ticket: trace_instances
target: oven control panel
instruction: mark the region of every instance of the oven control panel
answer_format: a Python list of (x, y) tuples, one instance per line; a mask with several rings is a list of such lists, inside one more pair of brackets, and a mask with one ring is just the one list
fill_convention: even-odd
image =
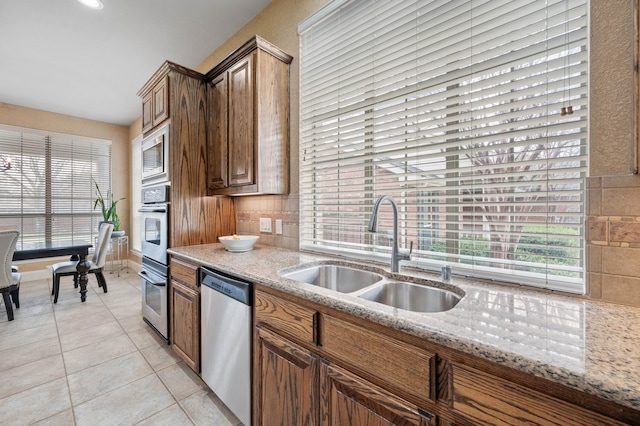
[(142, 204), (150, 204), (165, 203), (169, 202), (169, 190), (170, 186), (166, 184), (151, 186), (143, 188), (141, 194), (141, 200)]

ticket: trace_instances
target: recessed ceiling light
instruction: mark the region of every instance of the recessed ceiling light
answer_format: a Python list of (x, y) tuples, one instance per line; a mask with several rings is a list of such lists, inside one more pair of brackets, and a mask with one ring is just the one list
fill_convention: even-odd
[(78, 0), (79, 2), (88, 7), (95, 9), (101, 9), (103, 8), (103, 4), (101, 0)]

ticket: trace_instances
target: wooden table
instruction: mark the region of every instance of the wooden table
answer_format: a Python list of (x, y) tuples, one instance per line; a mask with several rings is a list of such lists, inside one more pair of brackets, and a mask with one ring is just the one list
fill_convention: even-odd
[(86, 302), (86, 298), (88, 279), (88, 273), (90, 266), (87, 261), (88, 251), (93, 245), (85, 241), (77, 240), (69, 240), (65, 241), (57, 241), (25, 243), (18, 242), (13, 258), (14, 261), (64, 256), (71, 256), (73, 260), (78, 260), (77, 269), (79, 276), (80, 293), (82, 302)]

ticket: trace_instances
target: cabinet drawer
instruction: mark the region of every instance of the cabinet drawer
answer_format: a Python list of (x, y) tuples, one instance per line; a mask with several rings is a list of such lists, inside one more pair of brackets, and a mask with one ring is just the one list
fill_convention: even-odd
[(456, 414), (460, 414), (475, 423), (486, 425), (504, 425), (523, 424), (576, 426), (593, 425), (620, 425), (624, 424), (585, 409), (502, 379), (457, 365), (452, 365), (453, 396), (452, 407)]
[(277, 332), (286, 334), (302, 342), (316, 344), (316, 333), (317, 311), (303, 307), (296, 304), (256, 290), (254, 303), (255, 307), (255, 318), (256, 324), (267, 324), (279, 331)]
[(194, 289), (198, 289), (199, 284), (198, 279), (198, 266), (182, 260), (178, 258), (172, 257), (170, 267), (170, 272), (172, 279), (180, 282)]
[(406, 394), (412, 396), (414, 400), (423, 401), (434, 400), (435, 380), (435, 354), (382, 335), (378, 334), (328, 316), (323, 316), (321, 344), (326, 351), (332, 354), (338, 359), (347, 363), (352, 367), (368, 375), (379, 378), (382, 384), (400, 395)]

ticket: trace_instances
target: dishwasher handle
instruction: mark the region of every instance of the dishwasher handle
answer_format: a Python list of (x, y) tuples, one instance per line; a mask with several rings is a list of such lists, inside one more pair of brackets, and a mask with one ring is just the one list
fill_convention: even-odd
[(206, 287), (210, 288), (248, 306), (252, 306), (252, 283), (214, 271), (205, 268), (201, 268), (201, 284)]

